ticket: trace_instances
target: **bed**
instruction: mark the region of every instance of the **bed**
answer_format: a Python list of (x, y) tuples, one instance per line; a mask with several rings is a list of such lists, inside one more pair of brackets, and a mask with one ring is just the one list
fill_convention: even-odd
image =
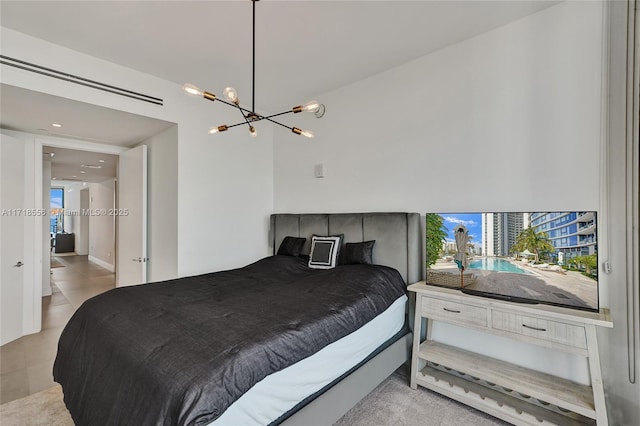
[(112, 290), (88, 301), (80, 307), (63, 332), (54, 366), (54, 379), (62, 385), (65, 402), (76, 424), (331, 424), (408, 358), (411, 336), (405, 324), (407, 308), (406, 284), (421, 279), (422, 241), (418, 213), (357, 213), (353, 214), (272, 214), (269, 237), (275, 255), (287, 237), (305, 237), (302, 254), (310, 253), (312, 236), (343, 236), (343, 243), (361, 243), (375, 240), (374, 263), (378, 265), (348, 264), (332, 269), (309, 270), (307, 257), (273, 255), (240, 269)]

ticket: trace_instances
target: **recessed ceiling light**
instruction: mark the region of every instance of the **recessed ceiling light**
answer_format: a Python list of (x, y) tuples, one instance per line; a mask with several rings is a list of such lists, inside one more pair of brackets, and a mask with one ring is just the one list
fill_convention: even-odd
[(77, 176), (75, 175), (71, 176), (74, 178), (77, 178)]
[(82, 174), (86, 173), (86, 171), (80, 171), (81, 175)]
[(56, 177), (52, 177), (52, 180), (56, 180), (57, 178)]
[(50, 124), (54, 127), (59, 128), (63, 127), (62, 124), (56, 123), (54, 123)]
[(106, 161), (101, 159), (97, 161), (100, 163), (104, 163)]

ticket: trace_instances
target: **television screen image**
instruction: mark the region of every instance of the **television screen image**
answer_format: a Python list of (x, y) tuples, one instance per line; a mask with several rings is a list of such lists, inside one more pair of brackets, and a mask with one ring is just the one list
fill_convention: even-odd
[(576, 212), (491, 212), (469, 213), (426, 213), (426, 240), (427, 284), (459, 289), (465, 293), (525, 303), (540, 303), (584, 310), (598, 311), (598, 298), (597, 214), (593, 211)]

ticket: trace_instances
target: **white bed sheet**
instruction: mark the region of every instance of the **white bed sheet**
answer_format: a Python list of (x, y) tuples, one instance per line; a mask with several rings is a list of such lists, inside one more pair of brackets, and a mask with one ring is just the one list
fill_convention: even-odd
[(291, 409), (301, 401), (324, 387), (363, 360), (372, 352), (399, 331), (404, 325), (407, 296), (403, 295), (381, 314), (354, 332), (327, 346), (315, 354), (265, 378), (254, 386), (234, 403), (217, 419), (208, 425), (213, 426), (267, 425)]

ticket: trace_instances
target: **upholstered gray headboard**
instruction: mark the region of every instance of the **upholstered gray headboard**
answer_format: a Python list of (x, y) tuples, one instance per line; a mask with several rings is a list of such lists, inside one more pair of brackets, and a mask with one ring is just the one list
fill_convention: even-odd
[(312, 235), (335, 235), (344, 234), (344, 242), (358, 242), (375, 240), (373, 255), (374, 263), (395, 268), (399, 271), (407, 284), (411, 284), (422, 279), (422, 252), (423, 240), (421, 232), (420, 217), (418, 213), (341, 213), (337, 214), (271, 214), (270, 232), (269, 236), (274, 255), (285, 236), (306, 237), (307, 239), (303, 253), (309, 254)]

